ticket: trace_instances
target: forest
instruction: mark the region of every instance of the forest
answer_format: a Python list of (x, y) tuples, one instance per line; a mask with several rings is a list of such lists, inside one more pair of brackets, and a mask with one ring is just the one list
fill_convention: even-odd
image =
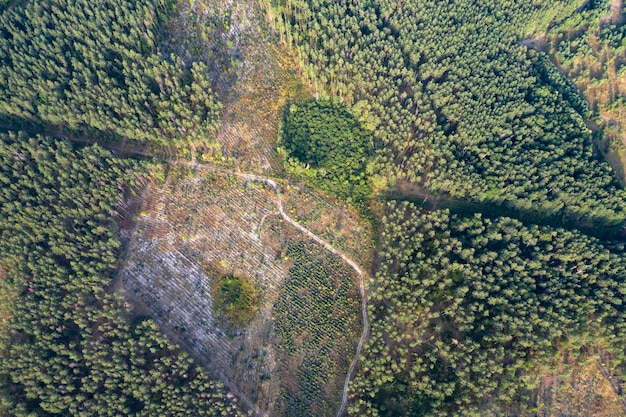
[[(427, 196), (441, 194), (521, 211), (530, 209), (565, 219), (624, 227), (625, 192), (597, 149), (598, 133), (589, 122), (599, 110), (597, 98), (585, 99), (584, 77), (597, 77), (599, 89), (621, 68), (621, 25), (624, 11), (606, 2), (530, 2), (408, 1), (288, 1), (266, 3), (275, 28), (295, 54), (304, 74), (320, 96), (346, 105), (374, 134), (374, 172), (389, 179), (422, 187)], [(446, 211), (422, 211), (419, 206), (392, 202), (384, 218), (379, 244), (380, 266), (370, 289), (371, 334), (360, 369), (351, 386), (350, 415), (477, 415), (538, 415), (540, 373), (554, 368), (564, 351), (576, 355), (612, 348), (609, 375), (616, 375), (618, 393), (623, 391), (623, 315), (624, 283), (623, 244), (599, 241), (574, 230), (523, 224), (514, 219), (452, 216)], [(553, 30), (552, 45), (561, 45), (554, 60), (549, 49), (529, 48), (523, 43), (547, 30)], [(612, 81), (608, 96), (619, 104), (619, 82)], [(590, 48), (606, 67), (583, 61)], [(559, 70), (572, 68), (574, 76), (569, 81)], [(600, 32), (584, 32), (599, 22)], [(591, 48), (577, 40), (588, 36)], [(577, 54), (565, 61), (561, 56)]]
[(380, 268), (372, 284), (370, 297), (371, 333), (359, 374), (350, 387), (355, 398), (349, 411), (351, 415), (472, 416), (532, 415), (540, 411), (536, 407), (540, 372), (553, 366), (555, 359), (565, 351), (575, 356), (603, 345), (611, 352), (613, 366), (624, 377), (624, 346), (626, 342), (626, 312), (623, 301), (626, 294), (626, 264), (623, 245), (590, 238), (576, 231), (535, 226), (527, 227), (514, 219), (503, 217), (493, 221), (477, 215), (469, 217), (452, 216), (445, 210), (426, 212), (411, 203), (392, 201), (387, 207), (381, 234)]
[(3, 354), (0, 358), (0, 410), (10, 410), (14, 416), (50, 415), (238, 415), (237, 407), (226, 397), (224, 388), (205, 374), (185, 353), (163, 338), (153, 321), (131, 314), (130, 306), (110, 291), (110, 283), (118, 264), (120, 245), (115, 226), (116, 208), (126, 188), (132, 188), (145, 168), (130, 160), (118, 159), (97, 145), (75, 150), (67, 141), (42, 137), (30, 137), (20, 132), (0, 135), (0, 180), (2, 184), (0, 233), (3, 256), (1, 262), (4, 313), (11, 315), (10, 332), (2, 334)]
[(286, 165), (293, 176), (306, 178), (317, 187), (353, 202), (361, 202), (369, 196), (370, 192), (366, 172), (370, 151), (371, 138), (358, 121), (345, 108), (320, 101), (291, 104), (285, 114), (282, 143), (287, 157)]
[[(357, 281), (347, 263), (310, 242), (279, 239), (283, 248), (273, 262), (287, 274), (269, 311), (254, 280), (233, 273), (223, 274), (210, 289), (219, 326), (231, 339), (260, 314), (266, 314), (276, 343), (271, 366), (249, 379), (270, 385), (278, 415), (336, 415), (341, 384), (354, 357), (358, 364), (348, 387), (348, 416), (547, 416), (554, 412), (544, 400), (546, 375), (560, 374), (565, 363), (591, 361), (626, 413), (626, 260), (626, 193), (614, 169), (624, 171), (625, 17), (622, 0), (583, 0), (254, 0), (267, 21), (240, 23), (261, 25), (273, 41), (261, 47), (286, 50), (284, 66), (294, 65), (303, 83), (298, 94), (280, 92), (282, 123), (276, 122), (271, 152), (282, 165), (267, 172), (281, 206), (281, 189), (307, 184), (326, 199), (361, 208), (376, 236), (361, 248), (378, 247), (373, 262), (361, 256), (369, 329), (359, 314)], [(238, 61), (230, 15), (198, 18), (182, 31), (178, 0), (0, 0), (0, 250), (0, 416), (103, 415), (173, 416), (178, 415), (234, 416), (256, 414), (252, 403), (167, 338), (155, 321), (115, 291), (115, 280), (123, 265), (122, 220), (134, 216), (126, 202), (169, 169), (155, 159), (123, 158), (106, 149), (117, 143), (193, 158), (195, 147), (220, 147), (217, 137), (226, 104), (216, 94), (254, 72), (255, 62)], [(236, 148), (211, 173), (244, 176)], [(217, 13), (228, 1), (191, 0), (186, 11)], [(344, 206), (337, 220), (326, 218), (326, 234), (337, 235)], [(597, 397), (589, 396), (582, 414), (597, 415)], [(280, 207), (265, 224), (282, 224), (286, 215)], [(361, 328), (366, 341), (359, 357), (354, 353)], [(262, 246), (261, 223), (253, 234)], [(220, 70), (228, 82), (215, 81)], [(232, 240), (234, 230), (222, 230)]]
[(535, 48), (546, 51), (560, 71), (566, 75), (586, 98), (597, 119), (597, 124), (603, 127), (605, 153), (608, 157), (617, 156), (620, 163), (613, 163), (624, 181), (624, 170), (622, 166), (626, 158), (626, 152), (622, 145), (625, 141), (624, 132), (625, 117), (624, 106), (624, 98), (626, 91), (624, 66), (626, 62), (626, 56), (624, 47), (626, 40), (626, 32), (623, 2), (619, 1), (600, 0), (588, 3), (580, 12), (554, 25), (543, 35), (529, 40)]
[(546, 62), (540, 54), (521, 45), (522, 37), (572, 13), (583, 2), (489, 1), (477, 3), (469, 1), (372, 1), (358, 0), (337, 2), (289, 0), (285, 2), (266, 2), (275, 26), (295, 53), (303, 73), (320, 95), (347, 104), (375, 130), (376, 173), (392, 180), (403, 179), (426, 187), (434, 192), (474, 198), (513, 207), (532, 206), (548, 213), (579, 219), (590, 218), (618, 224), (625, 219), (624, 194), (608, 164), (600, 159), (592, 146), (592, 136), (579, 109), (581, 100), (560, 87), (565, 81), (554, 83), (559, 71), (545, 71)]
[(12, 7), (0, 15), (0, 122), (15, 128), (38, 125), (53, 134), (84, 135), (108, 139), (129, 139), (142, 144), (181, 147), (210, 143), (219, 117), (220, 106), (212, 89), (206, 65), (201, 62), (183, 62), (179, 56), (160, 53), (160, 25), (174, 5), (171, 0), (117, 1), (108, 0), (86, 1), (37, 1), (29, 0), (17, 7)]

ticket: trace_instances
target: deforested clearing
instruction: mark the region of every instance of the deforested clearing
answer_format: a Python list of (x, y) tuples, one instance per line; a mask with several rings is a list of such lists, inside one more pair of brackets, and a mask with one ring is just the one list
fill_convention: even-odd
[[(270, 415), (278, 411), (324, 409), (323, 415), (331, 415), (338, 403), (343, 380), (359, 335), (359, 298), (357, 280), (351, 268), (278, 215), (275, 191), (265, 185), (218, 173), (191, 173), (186, 169), (176, 168), (164, 185), (150, 185), (134, 203), (135, 210), (134, 225), (123, 232), (127, 247), (125, 260), (117, 286), (128, 299), (142, 306), (142, 310), (157, 321), (165, 333), (188, 350), (215, 375)], [(217, 280), (226, 276), (243, 277), (254, 285), (259, 297), (258, 312), (247, 324), (232, 325), (215, 316), (213, 289)], [(318, 379), (303, 392), (294, 389), (311, 378), (302, 380), (304, 373)], [(304, 358), (312, 355), (325, 359), (325, 368)], [(303, 406), (298, 398), (307, 392), (309, 403)], [(330, 381), (323, 390), (318, 386), (319, 380)], [(303, 205), (294, 194), (292, 204)], [(355, 222), (348, 213), (346, 222)], [(327, 341), (319, 345), (321, 336)]]

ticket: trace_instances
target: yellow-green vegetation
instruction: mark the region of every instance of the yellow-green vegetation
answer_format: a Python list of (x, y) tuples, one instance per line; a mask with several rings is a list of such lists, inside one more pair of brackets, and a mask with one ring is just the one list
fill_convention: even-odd
[(357, 120), (345, 108), (329, 102), (317, 101), (308, 101), (289, 105), (284, 120), (282, 145), (287, 155), (287, 167), (292, 174), (303, 177), (319, 188), (332, 193), (346, 200), (360, 202), (369, 196), (370, 188), (366, 175), (366, 166), (371, 149), (371, 136), (362, 128)]
[(115, 274), (120, 247), (114, 220), (116, 205), (123, 197), (123, 189), (132, 185), (142, 167), (134, 162), (116, 158), (99, 146), (91, 146), (76, 150), (66, 141), (11, 133), (0, 135), (0, 237), (0, 280), (1, 312), (10, 311), (10, 316), (2, 318), (0, 327), (9, 329), (0, 359), (0, 414), (18, 416), (64, 415), (69, 416), (130, 415), (145, 416), (186, 415), (237, 415), (237, 409), (226, 396), (222, 386), (208, 377), (186, 354), (162, 337), (155, 322), (143, 319), (129, 320), (133, 313), (120, 297), (111, 293), (111, 277)]
[(304, 184), (288, 185), (281, 190), (283, 210), (294, 220), (345, 254), (363, 268), (371, 264), (374, 256), (375, 242), (373, 227), (369, 220), (358, 207), (354, 207), (338, 198), (333, 198), (322, 194), (317, 190)]
[(214, 307), (216, 315), (224, 318), (231, 324), (237, 327), (240, 327), (246, 324), (255, 317), (259, 308), (259, 299), (257, 290), (253, 282), (243, 277), (226, 275), (218, 279), (215, 284), (213, 289)]
[(527, 14), (521, 23), (520, 34), (528, 36), (543, 32), (550, 26), (565, 20), (576, 12), (592, 3), (597, 3), (597, 1), (591, 0), (571, 0), (567, 1), (538, 1), (531, 3), (533, 7), (531, 10), (524, 10)]
[(575, 13), (553, 26), (535, 42), (537, 48), (549, 53), (553, 61), (565, 75), (569, 78), (586, 98), (590, 107), (598, 118), (598, 124), (604, 127), (605, 140), (601, 144), (609, 160), (616, 169), (624, 182), (623, 167), (626, 163), (626, 137), (624, 130), (626, 123), (626, 30), (623, 0), (598, 0), (589, 2)]

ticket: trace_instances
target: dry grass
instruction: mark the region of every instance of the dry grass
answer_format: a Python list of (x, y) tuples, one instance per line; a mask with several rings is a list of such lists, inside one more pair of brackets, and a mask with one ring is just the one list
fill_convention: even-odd
[(372, 227), (355, 208), (329, 196), (324, 196), (307, 186), (300, 183), (293, 183), (283, 188), (283, 202), (284, 210), (295, 220), (336, 248), (343, 252), (360, 265), (367, 268), (371, 266), (374, 250), (374, 243)]
[[(536, 39), (524, 40), (524, 45), (552, 54), (552, 59), (562, 73), (571, 80), (586, 99), (594, 113), (599, 115), (604, 129), (605, 140), (598, 144), (602, 149), (604, 156), (616, 172), (622, 184), (626, 184), (624, 169), (626, 165), (626, 135), (623, 130), (626, 125), (626, 115), (623, 104), (626, 97), (626, 74), (623, 69), (626, 64), (626, 49), (622, 47), (610, 47), (601, 41), (601, 31), (609, 25), (624, 25), (624, 7), (623, 0), (612, 0), (605, 16), (595, 25), (557, 33), (552, 33), (550, 37), (541, 36)], [(565, 47), (574, 54), (578, 53), (578, 48), (588, 42), (588, 52), (574, 56), (570, 62), (562, 61), (563, 55), (558, 52), (563, 47), (562, 42), (568, 42), (575, 40)]]
[(4, 282), (7, 278), (10, 271), (6, 268), (0, 268), (0, 301), (2, 301), (0, 304), (0, 354), (3, 354), (5, 347), (4, 343), (6, 334), (8, 336), (9, 322), (13, 316), (11, 309), (12, 301), (18, 296), (11, 289), (11, 287), (4, 284)]
[(565, 64), (559, 61), (557, 52), (561, 39), (555, 34), (550, 39), (550, 44), (556, 63), (564, 74), (573, 81), (579, 91), (584, 95), (591, 107), (601, 118), (607, 143), (599, 144), (607, 149), (604, 152), (606, 158), (616, 172), (622, 184), (626, 184), (626, 178), (623, 173), (626, 165), (626, 135), (623, 130), (626, 125), (626, 112), (623, 107), (624, 98), (626, 98), (626, 74), (623, 69), (626, 64), (626, 48), (611, 48), (600, 43), (600, 31), (602, 27), (610, 24), (623, 25), (623, 0), (611, 0), (610, 10), (597, 26), (576, 32), (574, 36), (588, 36), (589, 45), (591, 50), (588, 54), (577, 56), (572, 62)]
[(579, 356), (566, 356), (566, 358), (556, 371), (542, 374), (539, 390), (539, 410), (536, 416), (543, 417), (575, 416), (584, 417), (617, 417), (624, 416), (624, 411), (610, 383), (602, 374), (596, 357), (583, 355)]
[(289, 66), (288, 58), (276, 47), (263, 41), (263, 36), (259, 43), (247, 46), (244, 50), (255, 64), (246, 68), (242, 67), (238, 82), (222, 99), (225, 104), (222, 116), (222, 123), (217, 134), (217, 139), (220, 143), (222, 156), (229, 164), (247, 172), (264, 173), (275, 173), (280, 171), (281, 167), (275, 150), (284, 107), (287, 102), (306, 94), (304, 88), (298, 83), (293, 70)]
[(288, 101), (306, 98), (310, 95), (298, 79), (295, 62), (283, 48), (273, 39), (265, 22), (263, 12), (255, 0), (196, 0), (180, 3), (177, 16), (170, 21), (167, 29), (171, 34), (167, 47), (188, 61), (203, 60), (211, 70), (214, 88), (223, 106), (221, 117), (222, 122), (216, 135), (217, 145), (195, 150), (192, 157), (221, 164), (230, 168), (237, 167), (246, 172), (264, 173), (275, 173), (281, 169), (275, 149), (280, 123), (285, 105)]

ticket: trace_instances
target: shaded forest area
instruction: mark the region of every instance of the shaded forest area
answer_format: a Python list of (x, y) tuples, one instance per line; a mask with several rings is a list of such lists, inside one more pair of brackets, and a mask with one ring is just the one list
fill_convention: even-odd
[(316, 187), (350, 201), (363, 204), (371, 192), (366, 174), (366, 169), (371, 151), (371, 137), (344, 107), (321, 101), (308, 101), (290, 104), (284, 116), (281, 146), (286, 158), (286, 165), (291, 175), (308, 180)]
[(127, 139), (150, 145), (181, 147), (209, 143), (217, 126), (220, 105), (212, 92), (207, 66), (201, 62), (184, 62), (174, 54), (166, 55), (159, 52), (159, 27), (176, 3), (169, 0), (121, 1), (100, 0), (96, 1), (27, 1), (17, 7), (11, 7), (0, 15), (0, 118), (18, 128), (21, 124), (55, 126), (61, 132), (114, 139)]

